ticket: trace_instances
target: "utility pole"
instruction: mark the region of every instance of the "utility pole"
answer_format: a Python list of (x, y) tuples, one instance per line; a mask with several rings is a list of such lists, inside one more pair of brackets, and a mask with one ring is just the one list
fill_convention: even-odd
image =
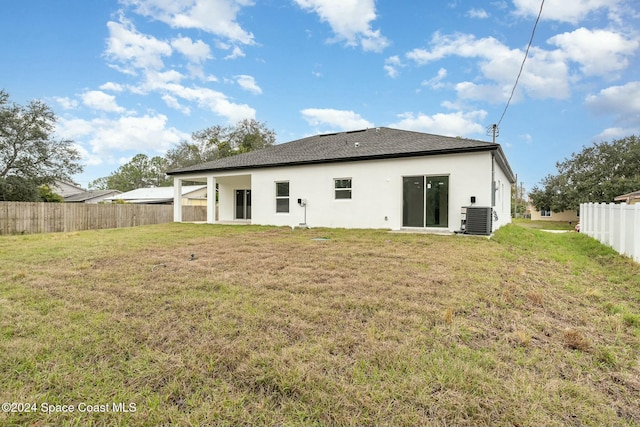
[(523, 182), (520, 182), (520, 196), (522, 200), (523, 206), (523, 217), (526, 210), (527, 203), (528, 202), (524, 200), (524, 191)]
[(499, 135), (499, 129), (497, 124), (493, 124), (493, 125), (487, 127), (487, 135), (492, 135), (492, 140), (494, 144), (496, 143), (496, 139)]
[(515, 218), (518, 218), (518, 177), (517, 172), (515, 178), (516, 182), (515, 194), (514, 207), (514, 214)]

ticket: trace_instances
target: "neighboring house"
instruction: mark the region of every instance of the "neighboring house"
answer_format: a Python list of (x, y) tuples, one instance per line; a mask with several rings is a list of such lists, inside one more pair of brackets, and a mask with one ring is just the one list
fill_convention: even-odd
[[(383, 127), (379, 128), (314, 136), (202, 164), (168, 172), (174, 179), (175, 198), (174, 221), (181, 221), (180, 197), (183, 180), (207, 183), (208, 200), (207, 222), (226, 221), (240, 221), (266, 225), (295, 226), (302, 225), (331, 227), (435, 230), (460, 231), (463, 217), (462, 208), (468, 206), (485, 207), (490, 228), (494, 230), (510, 222), (511, 184), (515, 183), (515, 177), (499, 144), (467, 139), (440, 136)], [(216, 220), (214, 201), (217, 186), (219, 215)]]
[(631, 204), (633, 204), (640, 203), (640, 191), (635, 191), (637, 192), (634, 192), (618, 196), (614, 198), (614, 201), (622, 203)]
[(64, 201), (70, 203), (83, 203), (94, 204), (104, 202), (106, 198), (112, 197), (122, 193), (117, 190), (90, 190), (68, 196), (64, 198)]
[[(142, 188), (123, 193), (106, 199), (107, 202), (113, 202), (122, 201), (127, 203), (140, 204), (174, 204), (174, 187), (155, 187), (153, 188)], [(207, 189), (205, 185), (196, 185), (192, 186), (182, 186), (181, 192), (182, 196), (180, 200), (180, 205), (199, 206), (206, 206)]]
[(55, 180), (53, 184), (50, 187), (51, 191), (63, 197), (64, 198), (87, 191), (78, 184), (72, 181)]
[(576, 223), (580, 221), (580, 219), (577, 211), (573, 210), (564, 211), (560, 212), (553, 212), (549, 209), (539, 211), (532, 205), (530, 205), (531, 220), (544, 221), (560, 221), (565, 222)]

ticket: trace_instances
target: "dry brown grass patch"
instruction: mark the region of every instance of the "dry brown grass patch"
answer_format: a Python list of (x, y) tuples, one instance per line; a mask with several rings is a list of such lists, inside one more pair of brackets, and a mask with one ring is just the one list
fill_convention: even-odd
[(540, 292), (535, 290), (531, 290), (526, 293), (526, 297), (528, 301), (532, 304), (539, 306), (543, 306), (544, 298), (543, 294)]
[(580, 350), (585, 352), (590, 350), (591, 346), (590, 342), (580, 331), (573, 329), (566, 329), (563, 335), (563, 338), (566, 346), (571, 349)]

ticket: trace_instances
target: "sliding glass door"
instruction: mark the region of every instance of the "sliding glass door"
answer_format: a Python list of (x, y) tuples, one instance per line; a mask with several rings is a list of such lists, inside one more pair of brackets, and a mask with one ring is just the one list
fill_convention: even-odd
[(239, 219), (244, 220), (251, 219), (251, 190), (236, 190), (235, 193), (236, 198), (235, 211), (235, 219)]
[(403, 178), (403, 227), (448, 227), (448, 192), (449, 180), (448, 176), (409, 176)]

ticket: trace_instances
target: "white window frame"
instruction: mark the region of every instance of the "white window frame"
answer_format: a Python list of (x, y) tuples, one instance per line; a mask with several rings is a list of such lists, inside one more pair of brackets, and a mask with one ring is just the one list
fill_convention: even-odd
[[(348, 177), (342, 178), (334, 178), (334, 200), (351, 200), (353, 195), (353, 183), (352, 178)], [(349, 181), (349, 187), (338, 187), (337, 185), (339, 181)], [(348, 197), (338, 197), (338, 193), (344, 193), (348, 194)]]
[[(276, 204), (275, 209), (277, 214), (286, 214), (290, 213), (290, 181), (275, 181), (275, 194)], [(279, 184), (287, 184), (287, 195), (279, 195), (278, 190)], [(279, 201), (286, 200), (287, 202), (287, 207), (286, 211), (282, 210), (279, 210)]]

